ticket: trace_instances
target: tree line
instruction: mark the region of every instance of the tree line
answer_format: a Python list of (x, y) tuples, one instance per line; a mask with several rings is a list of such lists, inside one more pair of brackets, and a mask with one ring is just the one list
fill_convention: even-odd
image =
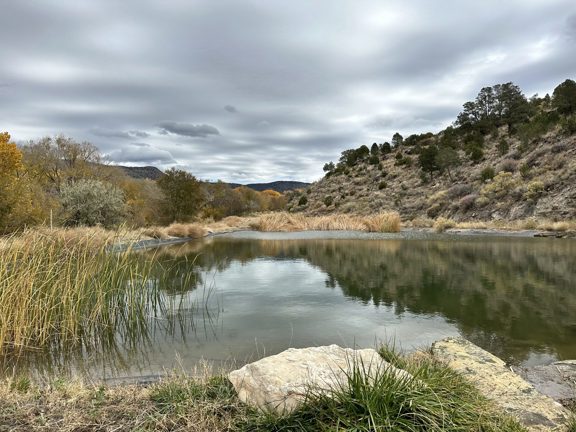
[(98, 149), (88, 142), (78, 142), (71, 138), (62, 136), (47, 137), (31, 141), (21, 146), (14, 144), (8, 132), (1, 132), (0, 137), (0, 233), (6, 233), (41, 224), (60, 226), (99, 225), (106, 227), (113, 227), (123, 223), (133, 226), (165, 225), (175, 221), (184, 222), (197, 217), (219, 219), (228, 216), (260, 211), (281, 209), (286, 205), (283, 194), (270, 190), (259, 192), (245, 187), (231, 188), (223, 182), (209, 183), (200, 181), (190, 173), (177, 169), (169, 169), (157, 181), (130, 178), (120, 168), (107, 164)]
[(556, 128), (561, 134), (570, 135), (576, 133), (576, 81), (567, 79), (555, 88), (552, 95), (526, 97), (518, 86), (511, 82), (485, 87), (480, 90), (474, 100), (465, 102), (453, 125), (436, 134), (430, 133), (414, 134), (405, 138), (397, 131), (390, 141), (379, 144), (375, 143), (369, 148), (365, 144), (357, 148), (343, 151), (337, 163), (329, 162), (323, 166), (327, 177), (347, 173), (348, 169), (361, 162), (382, 166), (381, 161), (390, 153), (394, 153), (395, 165), (402, 166), (411, 166), (417, 163), (424, 176), (433, 177), (435, 173), (446, 174), (452, 180), (452, 171), (466, 160), (476, 164), (484, 158), (485, 143), (489, 137), (498, 140), (497, 149), (501, 155), (507, 154), (509, 147), (508, 139), (517, 138), (522, 142), (521, 150), (527, 150), (533, 147), (543, 135)]

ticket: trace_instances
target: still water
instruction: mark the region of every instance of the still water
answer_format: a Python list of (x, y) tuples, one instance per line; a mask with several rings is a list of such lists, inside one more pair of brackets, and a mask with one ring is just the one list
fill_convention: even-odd
[[(576, 358), (576, 240), (419, 234), (375, 235), (348, 232), (273, 234), (251, 233), (230, 234), (140, 253), (155, 254), (158, 260), (179, 269), (163, 288), (163, 294), (176, 308), (151, 318), (146, 332), (135, 345), (119, 339), (103, 352), (77, 352), (73, 355), (58, 353), (26, 356), (11, 367), (61, 373), (81, 373), (103, 380), (139, 380), (157, 376), (174, 369), (192, 370), (203, 359), (228, 368), (293, 347), (334, 344), (345, 346), (372, 347), (391, 341), (406, 351), (423, 347), (440, 338), (460, 335), (513, 364), (542, 364), (558, 359)], [(183, 283), (182, 271), (194, 274)]]

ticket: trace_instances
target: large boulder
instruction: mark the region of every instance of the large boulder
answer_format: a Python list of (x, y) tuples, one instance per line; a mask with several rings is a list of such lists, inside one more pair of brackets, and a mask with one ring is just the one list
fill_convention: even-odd
[(386, 368), (401, 377), (410, 378), (410, 374), (396, 368), (383, 360), (379, 354), (373, 349), (367, 349), (355, 350), (334, 345), (297, 349), (292, 348), (273, 356), (267, 357), (243, 367), (230, 373), (229, 378), (236, 390), (240, 399), (244, 402), (265, 411), (273, 411), (280, 414), (290, 413), (302, 404), (309, 390), (330, 394), (331, 391), (347, 387), (347, 378), (353, 371), (355, 366), (362, 371), (370, 376), (377, 371), (381, 371)]
[(552, 399), (539, 393), (534, 387), (512, 371), (507, 366), (504, 361), (466, 340), (458, 338), (448, 338), (435, 342), (432, 346), (433, 355), (440, 360), (445, 362), (453, 369), (462, 374), (474, 384), (484, 396), (491, 400), (509, 414), (518, 419), (529, 431), (566, 431), (569, 415), (568, 411)]

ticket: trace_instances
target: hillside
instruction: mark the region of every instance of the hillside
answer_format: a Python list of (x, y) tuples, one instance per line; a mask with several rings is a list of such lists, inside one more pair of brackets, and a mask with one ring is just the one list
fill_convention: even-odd
[(162, 171), (156, 167), (152, 166), (137, 167), (121, 166), (116, 166), (119, 168), (128, 176), (137, 179), (145, 179), (156, 180), (164, 175)]
[[(576, 91), (571, 106), (573, 110), (561, 111), (555, 106), (556, 90), (553, 97), (525, 99), (525, 116), (520, 120), (499, 120), (497, 116), (487, 118), (477, 117), (472, 122), (461, 114), (454, 126), (435, 134), (412, 135), (404, 140), (400, 134), (395, 134), (392, 145), (387, 143), (343, 151), (339, 164), (325, 164), (326, 176), (306, 189), (289, 195), (288, 210), (315, 214), (324, 214), (333, 212), (367, 214), (387, 210), (398, 211), (403, 220), (445, 217), (458, 221), (475, 220), (516, 220), (534, 217), (560, 220), (576, 218), (576, 108)], [(509, 117), (517, 114), (510, 109)], [(463, 106), (470, 109), (471, 101)]]
[(309, 183), (294, 181), (273, 181), (275, 182), (263, 183), (254, 183), (245, 185), (233, 183), (227, 183), (232, 188), (237, 188), (235, 187), (245, 186), (252, 189), (257, 191), (272, 190), (282, 193), (289, 191), (308, 187), (311, 184)]

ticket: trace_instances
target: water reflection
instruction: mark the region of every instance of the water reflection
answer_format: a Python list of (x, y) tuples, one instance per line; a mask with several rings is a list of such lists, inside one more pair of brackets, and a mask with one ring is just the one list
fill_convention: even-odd
[(234, 261), (245, 263), (263, 257), (289, 261), (301, 258), (326, 273), (325, 286), (334, 289), (340, 289), (346, 297), (361, 300), (364, 304), (391, 307), (399, 317), (406, 311), (418, 315), (441, 315), (454, 325), (462, 335), (500, 356), (516, 363), (527, 361), (532, 353), (547, 352), (558, 358), (576, 358), (576, 267), (576, 242), (526, 238), (444, 238), (428, 240), (361, 240), (339, 239), (291, 240), (216, 239), (204, 245), (191, 244), (165, 251), (172, 256), (188, 257), (198, 253), (197, 264), (204, 269), (217, 268), (218, 272)]
[(576, 358), (576, 268), (576, 242), (568, 240), (505, 238), (443, 238), (403, 239), (399, 238), (375, 239), (254, 239), (219, 237), (139, 254), (153, 255), (161, 271), (156, 282), (161, 288), (163, 309), (148, 317), (140, 333), (128, 341), (117, 335), (99, 342), (97, 349), (80, 348), (74, 351), (38, 353), (4, 363), (4, 369), (29, 369), (51, 373), (83, 373), (99, 378), (154, 375), (175, 367), (189, 370), (202, 358), (228, 364), (233, 361), (241, 363), (288, 348), (335, 343), (343, 345), (373, 346), (377, 341), (394, 338), (405, 347), (421, 346), (441, 337), (460, 334), (512, 363), (523, 363), (559, 358)]

